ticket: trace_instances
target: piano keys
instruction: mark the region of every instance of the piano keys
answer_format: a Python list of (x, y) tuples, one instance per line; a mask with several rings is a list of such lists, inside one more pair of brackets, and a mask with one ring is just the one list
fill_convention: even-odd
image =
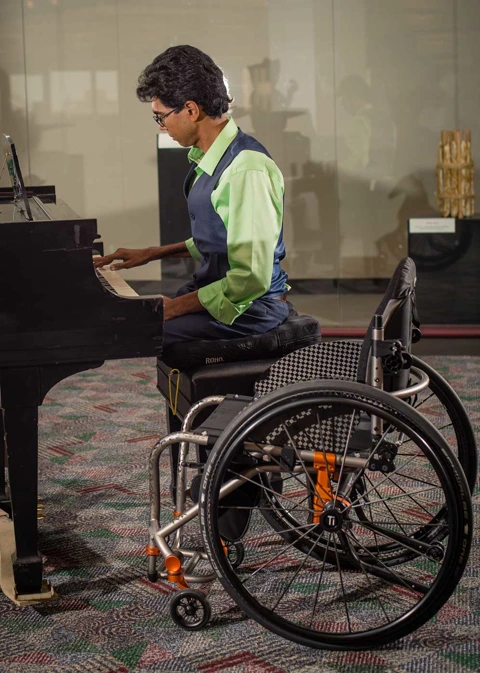
[(97, 268), (96, 271), (97, 276), (102, 285), (110, 291), (120, 296), (138, 296), (138, 294), (123, 278), (118, 272), (111, 269), (109, 265), (101, 268)]

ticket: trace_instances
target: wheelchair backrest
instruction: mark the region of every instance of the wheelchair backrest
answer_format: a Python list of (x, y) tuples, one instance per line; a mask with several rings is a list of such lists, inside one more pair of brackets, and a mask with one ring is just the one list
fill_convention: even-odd
[[(372, 346), (373, 326), (376, 315), (381, 315), (383, 322), (385, 340), (401, 340), (404, 348), (409, 354), (411, 350), (413, 328), (419, 326), (418, 320), (416, 316), (415, 301), (416, 269), (414, 261), (408, 257), (400, 261), (390, 281), (382, 300), (377, 308), (368, 328), (361, 350), (357, 373), (357, 380), (361, 382), (368, 382), (368, 369)], [(409, 369), (401, 369), (397, 374), (384, 374), (384, 389), (390, 392), (406, 388), (408, 384), (409, 374)]]

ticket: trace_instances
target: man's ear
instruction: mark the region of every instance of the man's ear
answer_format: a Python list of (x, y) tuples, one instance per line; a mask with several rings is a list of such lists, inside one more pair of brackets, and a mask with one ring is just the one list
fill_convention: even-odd
[(184, 104), (188, 112), (189, 119), (194, 122), (202, 118), (202, 108), (194, 101), (189, 100)]

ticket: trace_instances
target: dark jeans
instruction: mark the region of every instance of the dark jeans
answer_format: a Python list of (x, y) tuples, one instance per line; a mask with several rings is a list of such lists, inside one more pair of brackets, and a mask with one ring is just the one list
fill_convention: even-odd
[[(287, 318), (289, 314), (289, 306), (287, 302), (272, 298), (259, 298), (243, 313), (237, 317), (232, 325), (225, 324), (215, 319), (206, 311), (187, 314), (171, 320), (164, 323), (164, 349), (177, 342), (205, 339), (209, 340), (224, 339), (234, 339), (255, 334), (262, 334), (282, 324)], [(178, 291), (176, 296), (180, 296), (195, 289), (188, 283)]]

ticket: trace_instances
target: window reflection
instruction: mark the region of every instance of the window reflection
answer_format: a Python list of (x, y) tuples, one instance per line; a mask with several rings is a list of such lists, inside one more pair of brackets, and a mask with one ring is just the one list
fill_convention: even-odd
[(23, 110), (27, 99), (29, 110), (35, 110), (37, 105), (46, 104), (51, 113), (56, 114), (90, 115), (95, 114), (106, 115), (119, 114), (118, 72), (113, 70), (81, 71), (63, 71), (53, 70), (46, 76), (39, 74), (30, 75), (20, 74), (10, 74), (9, 79), (9, 102), (12, 110)]
[[(2, 127), (13, 134), (29, 160), (33, 177), (41, 181), (63, 181), (62, 195), (81, 211), (86, 202), (93, 217), (110, 208), (99, 224), (105, 238), (136, 247), (154, 244), (159, 230), (156, 187), (155, 140), (146, 109), (135, 101), (135, 81), (142, 67), (169, 44), (194, 43), (222, 65), (235, 101), (233, 116), (244, 131), (255, 135), (274, 157), (285, 177), (285, 236), (289, 277), (311, 290), (344, 283), (349, 279), (386, 279), (406, 250), (406, 218), (435, 211), (435, 162), (439, 131), (443, 128), (472, 128), (473, 142), (478, 145), (480, 26), (478, 0), (318, 0), (251, 0), (225, 4), (215, 0), (181, 0), (166, 7), (165, 2), (98, 0), (34, 1), (22, 15), (20, 3), (6, 3), (0, 29), (5, 51), (0, 78), (2, 101)], [(110, 202), (97, 194), (100, 179), (113, 196)], [(123, 113), (122, 137), (111, 117)], [(326, 318), (334, 322), (340, 318), (337, 305)], [(123, 210), (113, 204), (130, 203)], [(139, 222), (132, 235), (131, 221)], [(120, 96), (120, 76), (125, 85)]]

